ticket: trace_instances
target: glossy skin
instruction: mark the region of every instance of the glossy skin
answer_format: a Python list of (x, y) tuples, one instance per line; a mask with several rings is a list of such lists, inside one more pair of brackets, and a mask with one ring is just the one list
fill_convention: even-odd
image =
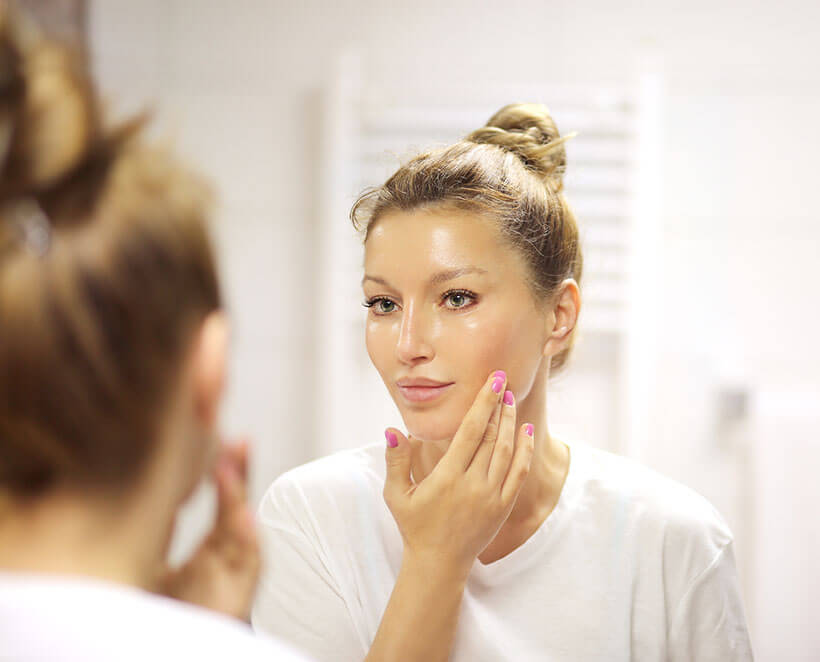
[[(379, 219), (370, 230), (366, 244), (363, 289), (369, 307), (366, 335), (368, 353), (400, 411), (411, 438), (445, 445), (451, 440), (489, 373), (502, 367), (508, 375), (508, 388), (514, 393), (519, 412), (524, 407), (545, 357), (544, 350), (551, 331), (543, 304), (537, 302), (530, 287), (528, 267), (519, 252), (505, 241), (493, 220), (458, 210), (433, 209), (391, 213)], [(423, 378), (447, 385), (437, 389), (414, 386)]]

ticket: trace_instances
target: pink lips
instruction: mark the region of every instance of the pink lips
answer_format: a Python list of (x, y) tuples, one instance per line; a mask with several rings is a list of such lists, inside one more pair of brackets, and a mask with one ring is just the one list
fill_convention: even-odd
[(405, 399), (411, 402), (428, 402), (434, 400), (450, 389), (454, 384), (453, 382), (446, 383), (424, 378), (401, 379), (396, 382), (399, 389)]

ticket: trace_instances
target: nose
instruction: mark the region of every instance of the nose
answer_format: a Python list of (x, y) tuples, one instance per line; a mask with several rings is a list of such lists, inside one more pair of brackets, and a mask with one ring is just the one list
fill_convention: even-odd
[(396, 347), (396, 354), (399, 361), (407, 365), (412, 366), (432, 360), (434, 352), (430, 337), (430, 319), (411, 302), (405, 308), (402, 318), (399, 336)]

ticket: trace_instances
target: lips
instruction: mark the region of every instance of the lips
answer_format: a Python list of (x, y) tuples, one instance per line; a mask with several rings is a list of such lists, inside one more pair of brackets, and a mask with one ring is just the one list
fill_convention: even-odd
[(406, 401), (418, 403), (433, 401), (440, 397), (449, 390), (455, 384), (452, 382), (442, 382), (425, 378), (407, 378), (401, 379), (396, 382), (400, 392)]

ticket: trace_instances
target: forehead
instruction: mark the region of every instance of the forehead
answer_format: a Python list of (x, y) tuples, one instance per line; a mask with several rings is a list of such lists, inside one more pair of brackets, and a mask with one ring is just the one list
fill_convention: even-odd
[(519, 261), (517, 253), (503, 238), (495, 221), (482, 215), (459, 210), (434, 209), (429, 210), (396, 211), (384, 215), (370, 228), (365, 246), (365, 270), (384, 271), (408, 267), (416, 271), (430, 272), (435, 270), (456, 268), (468, 265), (488, 269), (509, 263)]

